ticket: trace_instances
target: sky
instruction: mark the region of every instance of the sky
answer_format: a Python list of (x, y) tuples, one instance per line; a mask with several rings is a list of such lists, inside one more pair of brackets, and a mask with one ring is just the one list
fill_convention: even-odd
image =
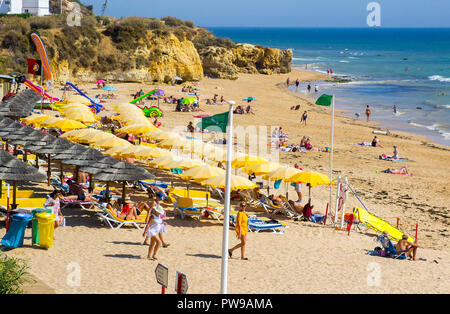
[[(368, 27), (367, 17), (373, 9), (367, 11), (367, 5), (372, 2), (379, 3), (380, 12), (380, 27), (450, 27), (450, 19), (448, 18), (450, 10), (450, 0), (444, 0), (305, 0), (171, 0), (167, 1), (137, 0), (108, 0), (108, 5), (104, 15), (119, 17), (129, 16), (152, 17), (160, 18), (167, 16), (172, 16), (185, 20), (191, 20), (198, 26), (208, 27), (219, 26), (292, 27)], [(87, 5), (93, 5), (95, 14), (100, 14), (104, 0), (80, 0)]]

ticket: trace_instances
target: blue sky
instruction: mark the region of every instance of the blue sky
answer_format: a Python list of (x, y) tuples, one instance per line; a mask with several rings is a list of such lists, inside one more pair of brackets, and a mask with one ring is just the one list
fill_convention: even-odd
[[(381, 10), (381, 27), (450, 27), (450, 19), (448, 18), (450, 10), (450, 0), (307, 0), (177, 0), (159, 1), (137, 0), (109, 0), (105, 15), (120, 17), (127, 16), (140, 16), (160, 18), (166, 16), (174, 16), (184, 20), (192, 20), (197, 26), (231, 26), (286, 27), (367, 27), (366, 19), (369, 12), (365, 9), (370, 2), (379, 2)], [(104, 0), (81, 0), (85, 4), (93, 4), (95, 14), (100, 14)]]

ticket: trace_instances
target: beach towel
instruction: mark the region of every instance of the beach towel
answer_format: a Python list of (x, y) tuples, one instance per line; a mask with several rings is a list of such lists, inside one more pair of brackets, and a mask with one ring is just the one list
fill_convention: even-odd
[(379, 156), (379, 159), (387, 161), (392, 161), (403, 162), (407, 162), (407, 160), (401, 158), (395, 159), (384, 154), (383, 154)]

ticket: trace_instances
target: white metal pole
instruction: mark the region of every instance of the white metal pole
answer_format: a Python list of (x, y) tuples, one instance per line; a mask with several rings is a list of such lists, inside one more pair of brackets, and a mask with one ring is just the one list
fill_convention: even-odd
[(342, 213), (341, 220), (341, 228), (342, 230), (344, 226), (345, 214), (346, 204), (348, 193), (348, 187), (347, 189), (348, 182), (347, 177), (345, 177), (345, 181), (344, 189), (345, 191), (343, 197)]
[(222, 256), (221, 288), (221, 294), (227, 294), (227, 284), (228, 262), (228, 246), (229, 224), (230, 200), (230, 196), (231, 168), (233, 140), (233, 107), (234, 106), (230, 105), (228, 120), (227, 135), (227, 155), (226, 178), (226, 182), (224, 212), (223, 233)]
[[(337, 180), (337, 187), (336, 202), (335, 206), (334, 221), (334, 226), (337, 226), (338, 216), (339, 200), (341, 196), (341, 177), (339, 176)], [(331, 211), (330, 212), (331, 214)]]
[(330, 211), (331, 213), (332, 199), (332, 186), (333, 166), (333, 161), (334, 141), (334, 101), (335, 97), (333, 93), (332, 98), (332, 112), (331, 131), (331, 142), (330, 161), (330, 178), (329, 197), (329, 201)]

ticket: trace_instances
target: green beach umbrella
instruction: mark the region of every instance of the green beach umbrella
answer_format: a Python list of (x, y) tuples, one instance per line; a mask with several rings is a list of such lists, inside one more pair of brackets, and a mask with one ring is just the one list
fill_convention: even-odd
[(180, 102), (185, 105), (187, 104), (191, 104), (195, 102), (196, 100), (196, 98), (192, 97), (187, 97), (185, 98)]

